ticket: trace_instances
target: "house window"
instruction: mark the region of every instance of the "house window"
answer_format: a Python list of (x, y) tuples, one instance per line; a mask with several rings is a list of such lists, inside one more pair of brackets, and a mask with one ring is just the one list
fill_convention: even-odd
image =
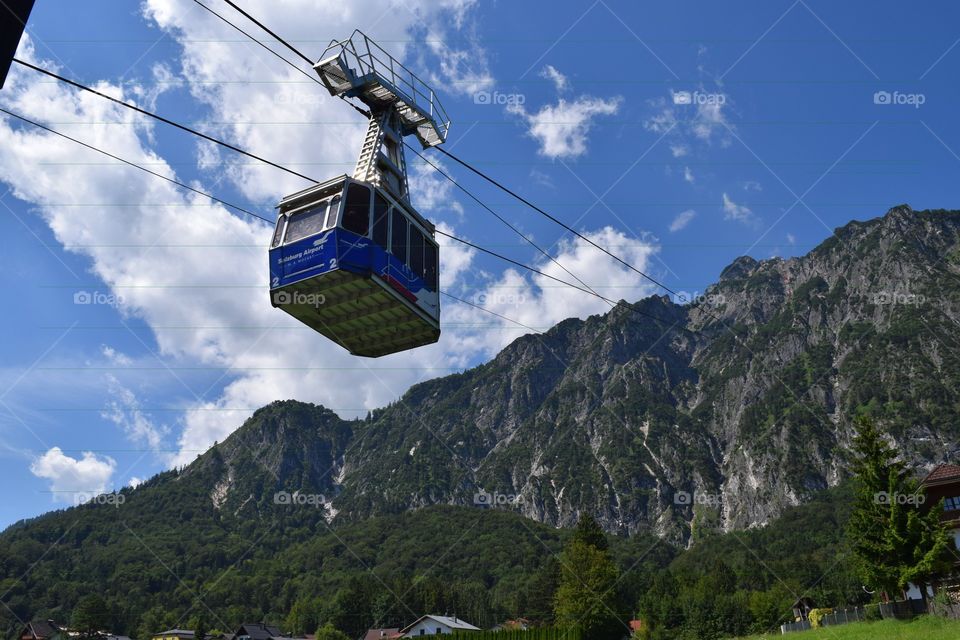
[(945, 511), (956, 511), (960, 510), (960, 496), (955, 496), (953, 497), (949, 497), (945, 499)]

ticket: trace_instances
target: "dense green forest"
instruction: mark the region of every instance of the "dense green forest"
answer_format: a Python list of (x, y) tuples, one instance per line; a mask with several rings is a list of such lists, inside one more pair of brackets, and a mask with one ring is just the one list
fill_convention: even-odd
[[(437, 507), (327, 529), (322, 518), (252, 523), (248, 529), (228, 527), (213, 512), (189, 510), (190, 496), (175, 493), (187, 483), (169, 483), (163, 502), (139, 505), (133, 497), (120, 508), (100, 506), (68, 510), (9, 529), (0, 538), (0, 563), (7, 578), (0, 585), (6, 606), (0, 614), (8, 638), (22, 619), (52, 619), (68, 623), (79, 599), (93, 588), (109, 603), (111, 630), (141, 638), (162, 628), (197, 625), (227, 631), (245, 621), (268, 620), (290, 633), (312, 632), (327, 622), (355, 637), (371, 625), (396, 626), (408, 623), (424, 612), (453, 613), (484, 628), (520, 615), (544, 624), (554, 623), (554, 599), (561, 580), (560, 554), (572, 532), (535, 523), (507, 510)], [(701, 531), (699, 543), (685, 552), (648, 536), (608, 537), (610, 556), (617, 567), (616, 598), (626, 604), (625, 616), (639, 614), (653, 630), (654, 637), (713, 637), (774, 628), (787, 617), (793, 594), (803, 593), (828, 606), (862, 601), (864, 596), (840, 545), (850, 499), (849, 490), (843, 487), (822, 493), (810, 503), (792, 509), (769, 526), (731, 533)], [(149, 518), (155, 527), (136, 526), (136, 517)]]

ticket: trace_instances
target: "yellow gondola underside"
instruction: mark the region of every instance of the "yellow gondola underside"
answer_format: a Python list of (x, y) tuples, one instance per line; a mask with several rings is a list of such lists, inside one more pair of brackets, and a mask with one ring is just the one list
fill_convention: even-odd
[(345, 348), (354, 355), (376, 357), (433, 343), (439, 339), (440, 331), (439, 324), (411, 308), (410, 304), (387, 284), (370, 276), (364, 276), (341, 270), (337, 270), (272, 290), (273, 297), (282, 291), (290, 294), (290, 300), (322, 300), (322, 304), (285, 304), (276, 306)]

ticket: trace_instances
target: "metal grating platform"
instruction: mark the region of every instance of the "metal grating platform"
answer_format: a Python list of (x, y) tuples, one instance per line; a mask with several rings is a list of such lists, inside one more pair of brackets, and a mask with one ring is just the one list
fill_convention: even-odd
[(436, 95), (429, 86), (364, 34), (358, 30), (346, 41), (333, 41), (325, 51), (322, 58), (314, 67), (331, 95), (356, 97), (369, 106), (373, 111), (392, 106), (397, 110), (403, 124), (405, 134), (415, 134), (424, 147), (437, 146), (445, 141), (451, 121)]

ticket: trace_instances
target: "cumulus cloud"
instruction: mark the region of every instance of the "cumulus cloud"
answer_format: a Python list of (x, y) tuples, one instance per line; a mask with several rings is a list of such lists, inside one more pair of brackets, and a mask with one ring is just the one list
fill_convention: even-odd
[(752, 210), (744, 205), (738, 204), (731, 199), (725, 191), (722, 195), (722, 208), (725, 219), (741, 222), (747, 224), (751, 224), (755, 222), (756, 218)]
[(555, 105), (546, 105), (534, 113), (528, 113), (523, 105), (514, 105), (509, 109), (523, 118), (528, 124), (528, 134), (539, 143), (538, 154), (553, 159), (575, 158), (586, 153), (589, 136), (595, 117), (616, 114), (622, 101), (619, 97), (607, 99), (589, 96), (581, 96), (571, 101), (561, 98)]
[[(567, 317), (585, 318), (593, 314), (609, 311), (611, 305), (595, 297), (562, 285), (544, 276), (510, 269), (477, 288), (472, 301), (486, 309), (510, 318), (536, 330), (545, 330)], [(545, 274), (570, 282), (573, 278), (565, 269), (574, 274), (599, 293), (610, 299), (634, 301), (653, 294), (654, 290), (649, 282), (581, 239), (562, 241), (554, 255), (558, 264), (544, 259), (533, 265)], [(473, 308), (460, 306), (452, 311), (453, 321), (487, 326), (488, 330), (461, 337), (491, 355), (520, 335), (529, 331), (506, 322), (491, 321), (491, 317)], [(659, 250), (652, 238), (633, 239), (610, 227), (584, 234), (601, 247), (617, 247), (617, 254), (641, 271), (649, 270), (652, 257)]]
[(692, 184), (695, 180), (692, 170), (686, 166), (684, 167), (683, 176), (685, 181)]
[[(183, 465), (234, 430), (257, 408), (277, 399), (292, 398), (320, 403), (348, 417), (398, 398), (409, 386), (441, 367), (464, 366), (477, 357), (491, 354), (522, 332), (469, 306), (444, 301), (445, 327), (439, 344), (381, 359), (375, 364), (351, 356), (270, 305), (264, 254), (272, 229), (127, 166), (102, 164), (102, 155), (2, 117), (0, 125), (0, 166), (0, 179), (50, 227), (57, 242), (84, 257), (89, 274), (123, 297), (117, 313), (142, 322), (153, 331), (149, 348), (163, 363), (218, 368), (227, 373), (212, 389), (180, 380), (188, 404), (171, 435), (146, 416), (135, 394), (118, 383), (105, 414), (135, 440), (154, 448), (166, 438), (175, 439), (178, 452), (167, 460), (170, 465)], [(146, 0), (145, 14), (182, 45), (181, 70), (191, 95), (210, 111), (210, 122), (225, 122), (220, 133), (246, 148), (281, 161), (310, 172), (315, 163), (331, 174), (352, 168), (364, 125), (354, 126), (254, 126), (243, 123), (342, 121), (351, 110), (332, 99), (276, 99), (276, 84), (220, 82), (226, 80), (294, 81), (294, 73), (254, 48), (240, 43), (216, 21), (193, 15), (196, 6), (183, 0)], [(154, 125), (119, 106), (44, 80), (15, 66), (0, 99), (5, 107), (50, 123), (69, 134), (168, 176), (183, 179), (153, 148)], [(472, 251), (441, 239), (441, 285), (470, 299), (515, 285), (529, 304), (518, 310), (519, 321), (541, 328), (571, 315), (585, 316), (609, 308), (597, 299), (516, 273), (478, 274)], [(315, 24), (323, 24), (330, 37), (348, 34), (353, 23), (385, 12), (386, 3), (363, 0), (350, 3), (292, 0), (282, 5), (260, 1), (249, 8), (291, 39), (316, 40)], [(248, 198), (271, 201), (305, 185), (301, 180), (198, 148), (198, 160), (210, 169), (194, 185), (215, 192), (215, 180), (227, 175)], [(560, 261), (611, 297), (635, 299), (649, 293), (647, 285), (582, 242), (561, 244)], [(84, 491), (103, 490), (115, 470), (114, 460), (89, 453), (76, 460), (52, 448), (30, 468), (59, 487), (72, 486)], [(558, 104), (555, 120), (581, 119), (545, 145), (557, 153), (583, 154), (591, 117), (616, 111), (617, 101), (584, 98)], [(632, 241), (611, 229), (591, 233), (598, 243), (627, 247), (623, 257), (643, 269), (656, 248), (650, 241)], [(416, 185), (425, 210), (457, 212), (451, 193), (437, 182)], [(372, 36), (404, 42), (415, 17), (384, 20)], [(468, 9), (472, 2), (423, 2), (420, 17)], [(98, 82), (98, 89), (125, 100), (144, 95), (149, 89)], [(510, 311), (508, 299), (483, 297), (483, 308)], [(102, 356), (120, 366), (128, 356), (104, 346)], [(63, 202), (99, 203), (80, 216)], [(541, 268), (565, 279), (569, 277), (548, 261)], [(36, 61), (27, 38), (19, 56)], [(440, 217), (437, 228), (455, 233), (453, 223)], [(318, 87), (296, 83), (297, 91), (323, 91)], [(128, 126), (89, 124), (127, 122)]]
[(696, 215), (695, 210), (685, 210), (677, 215), (671, 223), (669, 227), (669, 232), (676, 232), (686, 228)]
[[(279, 161), (319, 180), (351, 171), (367, 123), (340, 100), (332, 99), (322, 86), (305, 81), (305, 77), (259, 47), (243, 40), (228, 26), (205, 13), (189, 0), (144, 0), (143, 15), (179, 43), (182, 53), (178, 75), (186, 79), (191, 95), (210, 110), (210, 121), (222, 123), (216, 132), (249, 151)], [(348, 37), (359, 24), (374, 41), (388, 43), (389, 53), (411, 65), (420, 76), (441, 85), (438, 90), (471, 93), (493, 85), (483, 48), (468, 33), (457, 39), (466, 45), (452, 45), (449, 28), (464, 29), (476, 0), (406, 0), (400, 4), (384, 0), (290, 0), (280, 3), (263, 0), (251, 0), (243, 6), (292, 42), (308, 42), (301, 46), (305, 54), (318, 60), (323, 51), (315, 42)], [(308, 185), (304, 181), (266, 166), (235, 162), (236, 158), (226, 157), (229, 178), (251, 201), (271, 201)], [(422, 60), (406, 60), (413, 53), (433, 56)], [(412, 52), (411, 42), (427, 44)], [(356, 117), (355, 126), (341, 124)]]
[(105, 492), (116, 467), (116, 461), (106, 456), (100, 457), (91, 452), (84, 452), (79, 459), (68, 456), (58, 447), (53, 447), (32, 463), (29, 470), (36, 476), (49, 481), (49, 487), (55, 501), (74, 503), (80, 495), (95, 495)]

